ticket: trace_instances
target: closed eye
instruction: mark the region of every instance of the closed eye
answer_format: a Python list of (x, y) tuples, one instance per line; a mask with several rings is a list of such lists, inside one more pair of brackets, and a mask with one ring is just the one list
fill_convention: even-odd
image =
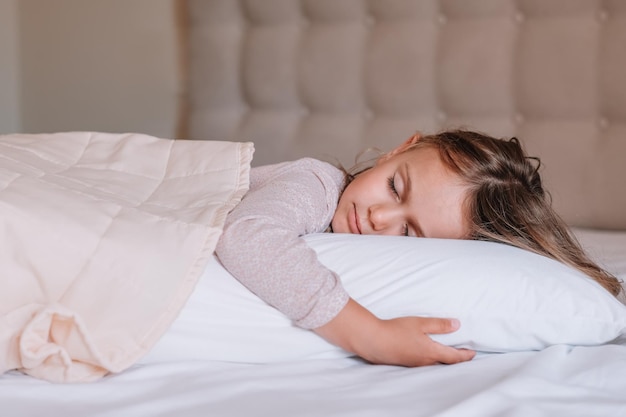
[(389, 188), (396, 198), (399, 198), (399, 194), (395, 185), (395, 175), (393, 176), (388, 177), (387, 181), (388, 185)]
[[(395, 185), (395, 175), (387, 178), (388, 187), (391, 191), (395, 198), (399, 200), (400, 198), (398, 191)], [(402, 231), (402, 235), (407, 236), (409, 236), (409, 229), (408, 224), (404, 224), (403, 227)]]

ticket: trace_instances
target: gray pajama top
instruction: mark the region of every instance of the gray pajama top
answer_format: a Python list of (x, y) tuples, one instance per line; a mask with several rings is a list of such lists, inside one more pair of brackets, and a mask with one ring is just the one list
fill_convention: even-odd
[(223, 233), (218, 242), (216, 253), (221, 263), (230, 273), (255, 294), (290, 318), (299, 327), (310, 329), (322, 326), (335, 317), (346, 304), (349, 297), (336, 274), (320, 263), (314, 250), (308, 247), (301, 236), (312, 233), (325, 232), (331, 221), (344, 185), (344, 174), (332, 165), (315, 159), (306, 158), (294, 161), (259, 167), (251, 169), (250, 190), (227, 217)]

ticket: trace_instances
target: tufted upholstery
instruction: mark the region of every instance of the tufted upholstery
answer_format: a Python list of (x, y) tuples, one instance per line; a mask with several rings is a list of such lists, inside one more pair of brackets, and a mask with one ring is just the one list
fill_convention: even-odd
[(190, 137), (198, 139), (249, 140), (256, 142), (255, 165), (264, 164), (308, 155), (330, 160), (335, 157), (349, 166), (358, 152), (373, 145), (386, 151), (418, 130), (427, 133), (450, 127), (467, 127), (498, 136), (519, 136), (529, 152), (542, 158), (545, 178), (559, 212), (573, 225), (626, 229), (626, 41), (626, 0), (188, 0), (190, 32), (189, 117)]

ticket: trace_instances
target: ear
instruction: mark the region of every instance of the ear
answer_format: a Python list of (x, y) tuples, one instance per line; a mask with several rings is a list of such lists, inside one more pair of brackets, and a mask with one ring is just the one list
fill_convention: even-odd
[(418, 133), (416, 133), (400, 145), (383, 155), (378, 159), (377, 164), (385, 161), (392, 157), (405, 151), (416, 143), (421, 139), (421, 135)]

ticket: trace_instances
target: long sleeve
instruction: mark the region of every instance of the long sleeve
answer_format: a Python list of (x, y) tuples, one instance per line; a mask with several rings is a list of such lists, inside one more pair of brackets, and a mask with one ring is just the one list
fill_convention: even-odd
[(230, 213), (216, 250), (218, 258), (229, 272), (254, 293), (287, 316), (297, 325), (304, 328), (314, 328), (324, 325), (338, 314), (348, 301), (348, 295), (342, 286), (338, 276), (319, 262), (315, 251), (308, 247), (301, 236), (306, 234), (323, 232), (331, 222), (343, 183), (343, 174), (331, 165), (314, 159), (302, 159), (297, 161), (252, 169), (251, 189), (239, 205)]

